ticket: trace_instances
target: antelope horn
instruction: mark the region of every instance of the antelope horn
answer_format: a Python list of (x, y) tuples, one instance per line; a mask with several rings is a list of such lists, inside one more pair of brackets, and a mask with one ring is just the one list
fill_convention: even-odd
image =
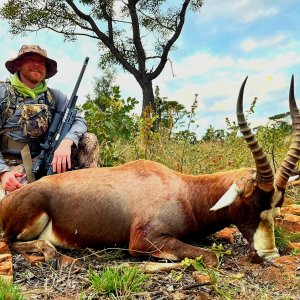
[(250, 149), (253, 157), (255, 161), (256, 169), (256, 179), (258, 182), (258, 184), (264, 184), (265, 188), (268, 189), (272, 186), (273, 187), (274, 175), (270, 164), (265, 153), (263, 151), (257, 140), (248, 125), (245, 118), (243, 110), (243, 98), (244, 88), (248, 77), (246, 77), (240, 89), (237, 104), (237, 115), (238, 123), (240, 130)]
[(280, 189), (285, 189), (290, 176), (294, 170), (296, 164), (300, 158), (300, 117), (298, 108), (295, 100), (294, 91), (294, 76), (292, 76), (290, 87), (289, 98), (289, 104), (290, 112), (292, 120), (292, 139), (291, 144), (286, 157), (278, 169), (275, 176), (275, 185)]

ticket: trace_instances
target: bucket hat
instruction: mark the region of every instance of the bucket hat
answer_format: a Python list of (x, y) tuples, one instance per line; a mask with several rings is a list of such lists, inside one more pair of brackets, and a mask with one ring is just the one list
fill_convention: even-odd
[(19, 51), (17, 57), (11, 59), (7, 61), (6, 61), (5, 65), (9, 72), (13, 74), (17, 71), (18, 67), (16, 63), (18, 61), (23, 57), (31, 53), (37, 54), (41, 56), (45, 59), (46, 63), (46, 74), (45, 79), (47, 79), (53, 76), (57, 73), (57, 62), (47, 56), (47, 52), (39, 46), (37, 45), (23, 45)]

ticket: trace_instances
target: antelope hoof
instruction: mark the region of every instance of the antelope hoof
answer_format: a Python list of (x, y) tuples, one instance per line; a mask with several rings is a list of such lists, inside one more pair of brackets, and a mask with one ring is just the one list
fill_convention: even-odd
[(279, 252), (277, 248), (276, 248), (269, 250), (265, 250), (257, 251), (258, 255), (263, 258), (263, 259), (267, 261), (271, 261), (275, 259), (276, 258), (280, 257), (280, 256)]
[(57, 270), (59, 267), (59, 258), (49, 258), (51, 259), (46, 259), (45, 261), (49, 266), (55, 270)]

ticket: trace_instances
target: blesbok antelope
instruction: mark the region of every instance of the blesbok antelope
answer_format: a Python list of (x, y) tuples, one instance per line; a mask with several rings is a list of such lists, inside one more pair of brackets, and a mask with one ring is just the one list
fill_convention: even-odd
[(245, 119), (243, 111), (243, 94), (247, 77), (241, 87), (237, 103), (237, 118), (241, 131), (251, 150), (257, 168), (242, 168), (237, 170), (197, 176), (180, 174), (156, 162), (144, 160), (133, 161), (117, 167), (85, 169), (44, 177), (9, 194), (0, 202), (0, 224), (4, 232), (4, 237), (8, 242), (21, 241), (13, 244), (13, 250), (24, 251), (39, 248), (46, 252), (48, 259), (55, 258), (56, 252), (50, 245), (67, 248), (78, 248), (108, 246), (127, 246), (131, 255), (150, 255), (154, 257), (175, 260), (180, 260), (186, 257), (194, 258), (201, 256), (208, 265), (216, 265), (217, 259), (213, 252), (186, 243), (187, 240), (213, 233), (231, 224), (235, 224), (249, 243), (250, 249), (249, 254), (252, 259), (263, 258), (271, 259), (278, 256), (274, 238), (274, 218), (279, 212), (279, 208), (283, 203), (285, 189), (289, 178), (299, 158), (300, 152), (300, 118), (294, 96), (294, 83), (292, 78), (290, 90), (289, 102), (292, 121), (293, 137), (291, 146), (285, 159), (275, 175), (265, 154), (252, 133)]

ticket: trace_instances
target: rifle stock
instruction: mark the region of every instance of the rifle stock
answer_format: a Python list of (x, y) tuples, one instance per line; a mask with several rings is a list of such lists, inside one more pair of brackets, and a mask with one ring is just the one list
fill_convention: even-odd
[(45, 140), (41, 145), (41, 152), (33, 164), (32, 171), (36, 178), (37, 179), (45, 175), (49, 175), (53, 174), (52, 165), (53, 156), (55, 151), (62, 140), (71, 128), (73, 123), (76, 116), (77, 111), (75, 107), (77, 99), (77, 92), (80, 84), (87, 65), (90, 58), (86, 57), (82, 68), (77, 81), (74, 88), (71, 96), (64, 110), (64, 111), (56, 113), (50, 126)]

